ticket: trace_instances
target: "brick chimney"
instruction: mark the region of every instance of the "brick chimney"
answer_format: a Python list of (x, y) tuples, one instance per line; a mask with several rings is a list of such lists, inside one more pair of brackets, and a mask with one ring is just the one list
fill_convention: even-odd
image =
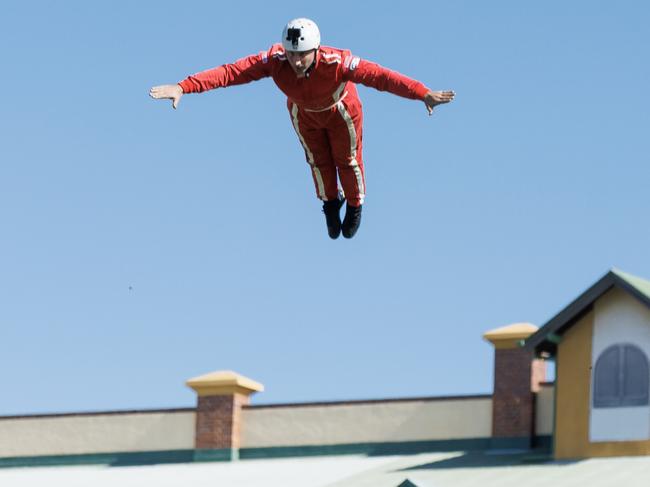
[(492, 343), (495, 349), (493, 406), (492, 415), (492, 439), (491, 443), (493, 448), (530, 448), (535, 434), (535, 393), (539, 391), (539, 383), (545, 381), (546, 365), (543, 360), (535, 359), (532, 351), (521, 348), (521, 342), (534, 333), (539, 328), (529, 323), (518, 323), (488, 331), (483, 337)]
[(237, 459), (240, 445), (241, 419), (241, 412), (242, 406), (249, 404), (250, 395), (256, 392), (263, 391), (263, 385), (231, 371), (217, 371), (190, 379), (185, 383), (197, 392), (197, 401), (195, 439), (195, 449), (200, 450), (195, 455), (201, 459), (208, 460), (224, 460)]

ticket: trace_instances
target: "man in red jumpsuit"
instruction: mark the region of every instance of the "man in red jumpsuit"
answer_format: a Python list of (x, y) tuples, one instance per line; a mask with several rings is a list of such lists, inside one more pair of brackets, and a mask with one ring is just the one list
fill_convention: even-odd
[[(190, 76), (176, 85), (165, 85), (152, 88), (149, 95), (157, 99), (172, 99), (175, 109), (182, 95), (251, 82), (266, 77), (272, 77), (277, 86), (287, 95), (287, 104), (294, 128), (303, 147), (312, 172), (318, 198), (322, 200), (329, 236), (334, 240), (342, 233), (345, 238), (352, 238), (359, 228), (365, 193), (365, 182), (362, 152), (362, 106), (354, 83), (358, 83), (410, 99), (423, 100), (430, 115), (436, 105), (451, 102), (455, 96), (453, 91), (433, 92), (420, 82), (353, 55), (350, 51), (320, 45), (320, 32), (315, 23), (308, 19), (300, 18), (291, 21), (283, 28), (282, 43), (273, 45), (270, 49), (225, 65)], [(347, 203), (345, 218), (341, 223), (340, 209), (346, 199)]]

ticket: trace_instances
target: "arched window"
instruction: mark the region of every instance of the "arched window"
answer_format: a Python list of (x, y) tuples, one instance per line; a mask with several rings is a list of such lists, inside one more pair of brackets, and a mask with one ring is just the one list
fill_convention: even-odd
[(650, 376), (648, 360), (644, 352), (636, 346), (627, 344), (618, 344), (609, 347), (601, 353), (596, 362), (593, 383), (594, 387), (593, 406), (597, 408), (636, 406), (648, 405), (649, 399)]

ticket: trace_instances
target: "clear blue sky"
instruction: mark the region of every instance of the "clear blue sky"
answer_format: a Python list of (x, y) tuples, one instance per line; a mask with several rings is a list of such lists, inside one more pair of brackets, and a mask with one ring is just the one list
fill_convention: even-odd
[[(213, 370), (232, 369), (266, 384), (267, 391), (254, 398), (257, 403), (481, 393), (492, 389), (492, 348), (480, 337), (485, 330), (523, 320), (541, 325), (613, 266), (650, 279), (649, 183), (650, 179), (650, 7), (643, 1), (476, 2), (238, 2), (7, 2), (0, 17), (0, 139), (0, 414), (194, 406), (195, 399), (184, 380)], [(311, 17), (320, 25), (324, 44), (350, 48), (357, 54), (418, 79), (433, 89), (455, 89), (458, 99), (429, 118), (422, 103), (359, 87), (365, 110), (364, 146), (368, 192), (362, 227), (354, 240), (329, 240), (302, 150), (291, 127), (282, 96), (271, 80), (183, 98), (178, 111), (147, 96), (150, 86), (179, 81), (189, 74), (257, 52), (278, 41), (285, 21), (298, 16)]]

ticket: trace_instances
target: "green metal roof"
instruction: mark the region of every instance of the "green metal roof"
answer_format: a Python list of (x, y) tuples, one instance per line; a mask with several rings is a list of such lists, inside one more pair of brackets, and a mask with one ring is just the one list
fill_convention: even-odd
[(594, 284), (563, 309), (526, 340), (525, 347), (529, 349), (534, 349), (536, 353), (545, 352), (554, 354), (561, 335), (584, 315), (591, 310), (594, 302), (612, 288), (622, 289), (650, 308), (650, 281), (616, 269), (612, 269)]
[(104, 487), (123, 485), (136, 485), (144, 487), (161, 487), (183, 485), (198, 487), (226, 486), (249, 487), (433, 487), (572, 487), (580, 486), (599, 487), (648, 487), (650, 483), (650, 456), (590, 459), (570, 461), (552, 461), (546, 456), (536, 456), (531, 452), (510, 452), (502, 451), (446, 452), (378, 457), (359, 455), (330, 456), (237, 461), (114, 467), (91, 465), (44, 467), (0, 468), (0, 486), (5, 487), (22, 487), (28, 485), (38, 485), (52, 487), (67, 487), (85, 485)]
[(326, 487), (513, 487), (574, 487), (578, 486), (601, 487), (647, 487), (650, 483), (650, 456), (611, 458), (602, 458), (568, 461), (554, 461), (547, 459), (531, 459), (530, 453), (512, 454), (499, 454), (495, 452), (455, 452), (399, 457), (353, 476), (331, 484)]

